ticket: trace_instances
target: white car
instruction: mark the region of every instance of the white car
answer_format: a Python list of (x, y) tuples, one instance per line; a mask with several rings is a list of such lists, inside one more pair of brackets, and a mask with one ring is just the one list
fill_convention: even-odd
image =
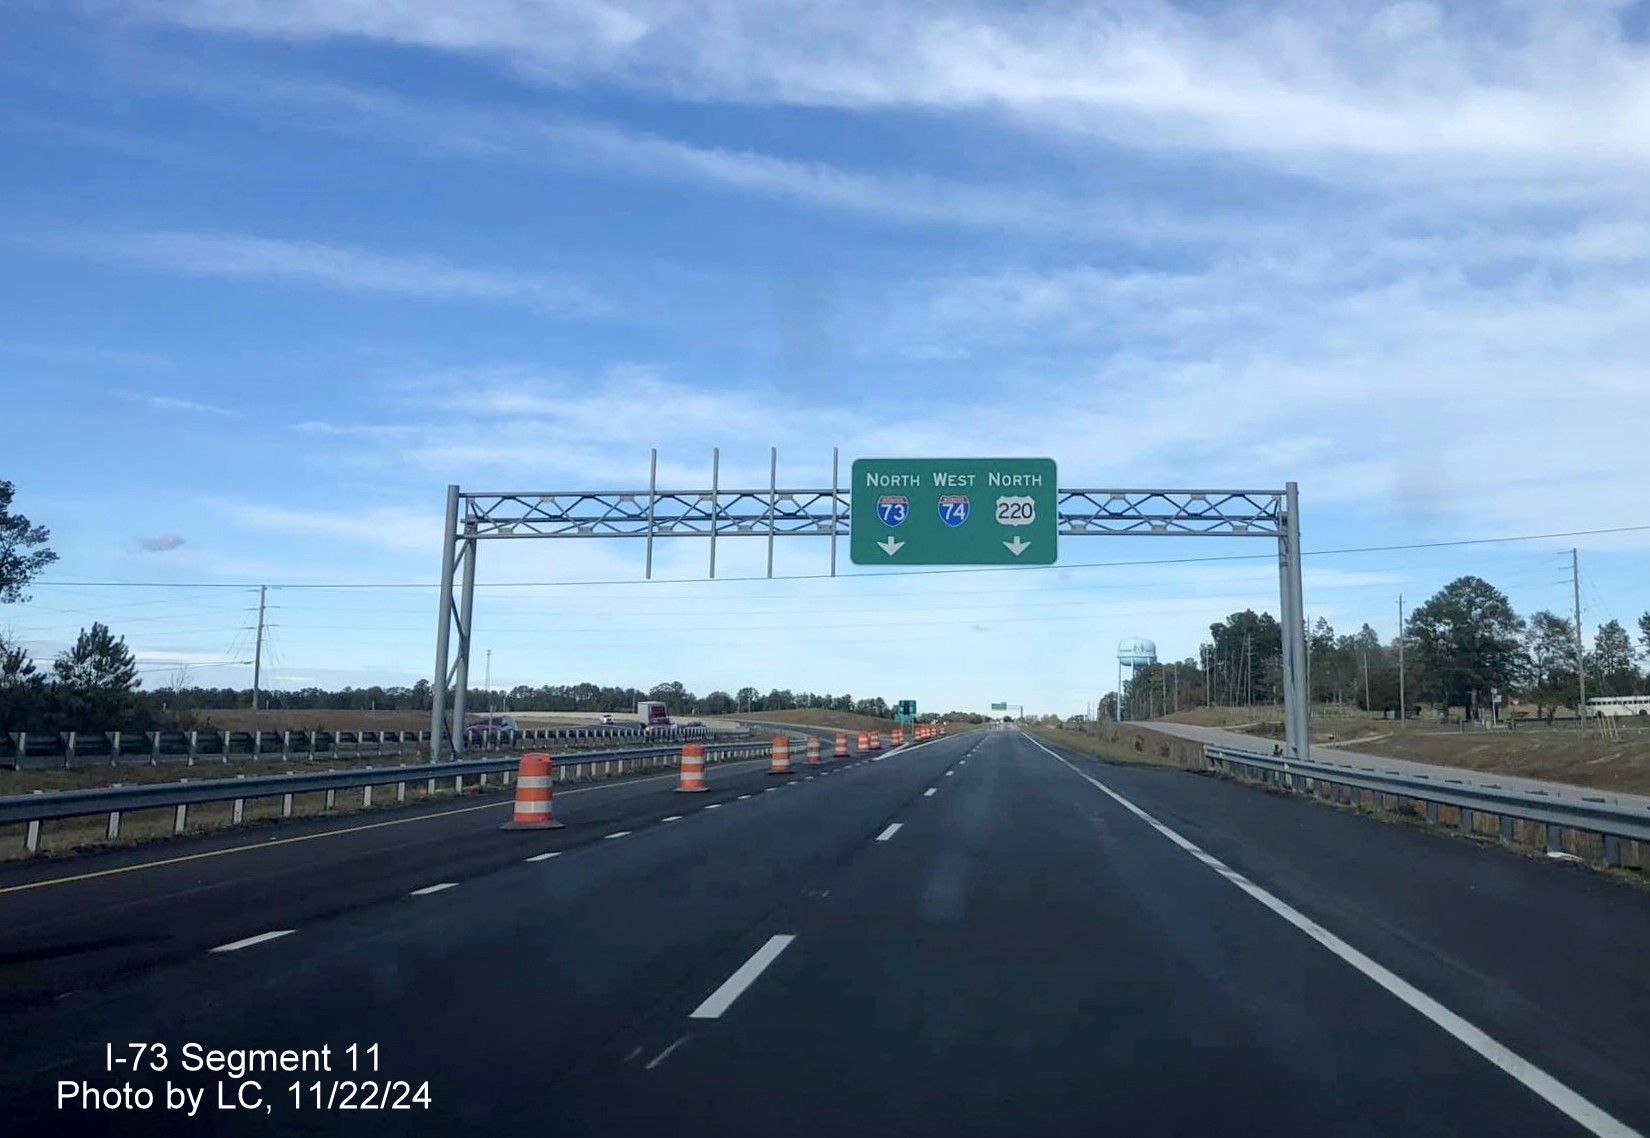
[(601, 725), (612, 725), (615, 721), (613, 715), (609, 714), (603, 714), (600, 719)]

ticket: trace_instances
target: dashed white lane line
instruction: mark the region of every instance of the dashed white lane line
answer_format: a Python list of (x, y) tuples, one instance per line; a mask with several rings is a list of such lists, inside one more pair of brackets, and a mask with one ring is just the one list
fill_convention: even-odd
[(951, 777), (956, 773), (952, 769), (945, 772), (945, 777)]
[(1640, 1134), (1389, 970), (1202, 849), (1037, 740), (1024, 735), (1027, 740), (1057, 760), (1183, 850), (1239, 888), (1269, 910), (1322, 945), (1326, 949), (1593, 1134), (1599, 1138), (1644, 1138)]
[(551, 851), (526, 858), (525, 861), (531, 863), (542, 862), (560, 856), (563, 851)]
[(764, 788), (764, 793), (768, 793), (776, 791), (780, 787), (772, 786)]
[(903, 823), (891, 823), (884, 831), (880, 833), (876, 839), (879, 842), (885, 842), (891, 839), (902, 827)]
[(671, 1044), (645, 1065), (645, 1070), (653, 1070), (667, 1059), (677, 1049), (688, 1040), (689, 1036), (685, 1035)]
[(793, 934), (775, 934), (759, 949), (692, 1013), (689, 1018), (702, 1019), (719, 1018), (760, 975), (796, 938)]
[(671, 816), (667, 816), (661, 819), (662, 822), (667, 823), (673, 822), (681, 820), (683, 816), (677, 815), (673, 815)]
[(724, 803), (712, 803), (707, 805), (703, 808), (707, 810), (720, 808)]
[(936, 788), (930, 788), (924, 791), (924, 797), (933, 797), (936, 793)]
[(295, 931), (290, 929), (271, 931), (215, 947), (209, 951), (216, 953), (236, 951), (259, 944), (264, 943), (289, 935)]
[(622, 838), (631, 835), (632, 831), (618, 831), (605, 836), (604, 840), (610, 840)]
[(433, 894), (457, 887), (458, 883), (452, 882), (444, 882), (411, 891), (410, 896), (424, 896)]
[(745, 794), (739, 795), (737, 800), (744, 800), (748, 799), (752, 797), (752, 794)]

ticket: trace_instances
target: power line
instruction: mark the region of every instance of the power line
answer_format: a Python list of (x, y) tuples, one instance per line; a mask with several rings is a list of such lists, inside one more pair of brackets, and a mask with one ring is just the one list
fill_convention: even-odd
[[(875, 570), (834, 575), (822, 573), (769, 577), (762, 575), (716, 578), (717, 583), (735, 583), (902, 577), (929, 577), (964, 574), (1145, 567), (1226, 562), (1275, 560), (1275, 553), (1263, 553), (1174, 558), (1016, 566), (976, 566), (926, 570)], [(1464, 547), (1650, 531), (1649, 524), (1550, 533), (1302, 551), (1303, 558)], [(135, 582), (85, 580), (35, 582), (31, 587), (97, 587), (203, 589), (256, 589), (258, 585), (214, 582)], [(477, 588), (607, 587), (647, 585), (706, 584), (706, 577), (660, 578), (631, 581), (546, 581), (492, 582)], [(436, 590), (438, 585), (425, 582), (311, 582), (305, 583), (271, 584), (269, 588), (288, 590)]]

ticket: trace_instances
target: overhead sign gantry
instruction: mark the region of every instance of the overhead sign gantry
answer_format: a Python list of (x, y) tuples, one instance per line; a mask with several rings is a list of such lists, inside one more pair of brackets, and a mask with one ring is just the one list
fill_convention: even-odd
[[(645, 541), (645, 576), (652, 578), (653, 544), (659, 538), (705, 538), (709, 547), (708, 577), (715, 579), (717, 542), (724, 537), (766, 537), (769, 577), (773, 576), (774, 542), (779, 537), (808, 536), (829, 538), (831, 575), (837, 575), (838, 540), (847, 536), (853, 563), (879, 565), (1044, 565), (1056, 563), (1059, 538), (1143, 535), (1271, 538), (1277, 542), (1283, 638), (1286, 756), (1305, 760), (1309, 753), (1304, 608), (1302, 601), (1298, 491), (1293, 481), (1279, 490), (1059, 489), (1054, 461), (1046, 458), (864, 459), (855, 462), (849, 488), (840, 485), (838, 453), (833, 449), (830, 488), (785, 489), (779, 485), (777, 450), (772, 449), (767, 489), (721, 488), (719, 451), (713, 451), (710, 489), (659, 488), (655, 449), (646, 489), (502, 492), (464, 492), (455, 484), (447, 488), (431, 724), (432, 760), (440, 757), (444, 737), (456, 755), (462, 754), (478, 549), (482, 541), (512, 539), (625, 538)], [(451, 689), (454, 731), (446, 733), (447, 693)]]

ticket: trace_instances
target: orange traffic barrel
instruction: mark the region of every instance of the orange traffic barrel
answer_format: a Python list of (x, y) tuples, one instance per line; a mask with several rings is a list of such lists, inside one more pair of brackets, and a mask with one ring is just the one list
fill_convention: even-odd
[(564, 824), (554, 819), (552, 802), (553, 790), (553, 767), (551, 755), (543, 753), (523, 754), (519, 763), (513, 818), (499, 828), (507, 830), (561, 828)]
[(821, 740), (816, 736), (810, 735), (806, 741), (806, 765), (820, 765), (822, 761), (821, 750)]
[(776, 734), (773, 738), (771, 746), (771, 758), (770, 775), (786, 775), (791, 773), (790, 752), (790, 741), (788, 736), (783, 734)]
[(833, 757), (838, 759), (847, 758), (849, 753), (848, 748), (848, 737), (846, 732), (842, 731), (837, 731), (835, 739)]
[(703, 792), (708, 789), (704, 777), (704, 749), (702, 744), (691, 743), (683, 745), (681, 753), (678, 792)]
[(862, 731), (858, 733), (857, 746), (858, 753), (866, 753), (871, 749), (870, 738), (868, 732)]
[(904, 733), (903, 728), (896, 728), (892, 731), (892, 741), (894, 746), (901, 746), (904, 742)]
[(870, 751), (876, 752), (882, 750), (882, 739), (879, 733), (875, 732), (871, 732), (869, 736)]

